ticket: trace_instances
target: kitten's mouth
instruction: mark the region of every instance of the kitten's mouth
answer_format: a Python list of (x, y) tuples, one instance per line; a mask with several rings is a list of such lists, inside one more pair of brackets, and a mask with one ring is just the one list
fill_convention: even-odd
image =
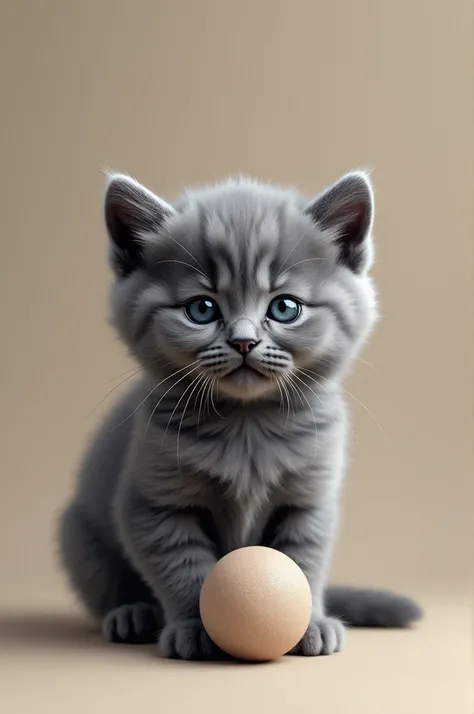
[(247, 401), (258, 398), (272, 389), (272, 385), (274, 381), (271, 376), (266, 374), (255, 367), (244, 362), (220, 379), (221, 388), (226, 395), (241, 400)]
[(225, 378), (231, 377), (231, 376), (239, 374), (252, 374), (261, 378), (268, 379), (267, 375), (264, 374), (258, 370), (247, 363), (248, 362), (243, 362), (242, 364), (233, 370), (228, 374), (227, 374)]

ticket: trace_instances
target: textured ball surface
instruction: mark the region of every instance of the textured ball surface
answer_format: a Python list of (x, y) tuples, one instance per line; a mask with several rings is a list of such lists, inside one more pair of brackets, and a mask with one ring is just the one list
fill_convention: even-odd
[(291, 558), (271, 548), (252, 546), (232, 551), (217, 562), (203, 583), (200, 598), (200, 607), (202, 622), (208, 634), (215, 644), (228, 654), (236, 658), (255, 661), (268, 661), (283, 656), (298, 643), (306, 631), (311, 617), (312, 599), (309, 584), (303, 572)]

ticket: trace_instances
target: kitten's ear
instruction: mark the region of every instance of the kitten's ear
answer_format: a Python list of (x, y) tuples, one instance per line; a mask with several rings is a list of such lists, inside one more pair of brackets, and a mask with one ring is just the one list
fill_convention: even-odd
[(374, 205), (373, 191), (367, 175), (363, 172), (351, 172), (344, 176), (310, 203), (306, 210), (320, 227), (333, 233), (335, 242), (338, 246), (340, 262), (359, 274), (369, 267), (371, 256), (371, 231), (373, 219)]
[(136, 181), (130, 177), (122, 174), (110, 174), (108, 178), (105, 195), (104, 209), (106, 225), (111, 242), (110, 258), (113, 269), (121, 278), (129, 275), (141, 265), (142, 257), (142, 250), (146, 234), (154, 231), (161, 225), (165, 218), (173, 213), (172, 207)]

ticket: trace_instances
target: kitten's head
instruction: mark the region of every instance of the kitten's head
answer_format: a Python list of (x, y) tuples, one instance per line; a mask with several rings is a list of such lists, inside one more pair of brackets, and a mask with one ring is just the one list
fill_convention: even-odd
[(186, 193), (174, 205), (170, 205), (126, 175), (111, 175), (106, 189), (105, 216), (110, 239), (110, 259), (115, 275), (112, 293), (112, 319), (124, 341), (147, 370), (161, 374), (164, 366), (170, 371), (180, 370), (170, 382), (200, 377), (200, 383), (218, 381), (218, 392), (228, 398), (246, 401), (276, 394), (288, 378), (296, 379), (301, 369), (321, 375), (336, 374), (354, 355), (366, 337), (375, 319), (375, 298), (368, 274), (372, 257), (373, 193), (367, 176), (361, 172), (349, 173), (311, 201), (291, 191), (242, 179)]

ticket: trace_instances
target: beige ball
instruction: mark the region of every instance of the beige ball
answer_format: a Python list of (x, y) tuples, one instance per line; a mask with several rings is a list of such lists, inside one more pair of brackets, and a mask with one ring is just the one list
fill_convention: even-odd
[(217, 562), (203, 583), (200, 598), (200, 608), (203, 625), (213, 642), (224, 651), (235, 658), (256, 661), (266, 661), (273, 660), (287, 653), (299, 642), (308, 627), (311, 615), (312, 599), (309, 584), (303, 572), (291, 558), (271, 548), (252, 546), (232, 551)]

